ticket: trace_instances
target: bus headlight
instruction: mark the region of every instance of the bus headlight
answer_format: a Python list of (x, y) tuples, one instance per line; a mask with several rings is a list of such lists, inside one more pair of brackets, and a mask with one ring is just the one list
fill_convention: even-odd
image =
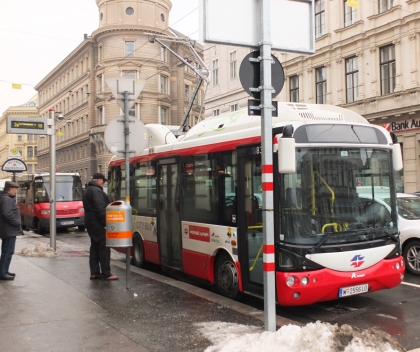
[(291, 287), (298, 283), (298, 278), (294, 276), (289, 276), (286, 280), (286, 284), (290, 287)]
[(41, 214), (44, 215), (50, 214), (50, 210), (41, 210)]
[(79, 211), (79, 213), (84, 213), (84, 211), (85, 213), (84, 208), (80, 208)]

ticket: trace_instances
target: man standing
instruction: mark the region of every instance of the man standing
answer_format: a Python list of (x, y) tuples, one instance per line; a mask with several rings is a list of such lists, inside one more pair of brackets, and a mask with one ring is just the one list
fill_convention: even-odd
[(15, 200), (16, 194), (19, 186), (16, 182), (7, 181), (5, 184), (4, 191), (0, 191), (0, 237), (2, 240), (2, 244), (0, 260), (0, 280), (14, 280), (16, 274), (9, 272), (9, 268), (15, 248), (16, 236), (23, 234), (21, 224), (21, 217), (20, 212)]
[(103, 190), (103, 186), (107, 180), (103, 174), (99, 173), (93, 174), (92, 179), (88, 184), (87, 189), (83, 197), (83, 202), (85, 213), (85, 225), (91, 240), (90, 253), (90, 257), (89, 262), (90, 266), (91, 280), (99, 279), (112, 280), (117, 280), (118, 276), (112, 275), (110, 268), (110, 248), (106, 246), (106, 208), (110, 202), (108, 197)]

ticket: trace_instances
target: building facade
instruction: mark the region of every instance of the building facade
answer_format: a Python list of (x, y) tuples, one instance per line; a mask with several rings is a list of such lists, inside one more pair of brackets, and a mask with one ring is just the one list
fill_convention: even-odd
[[(47, 117), (50, 107), (63, 114), (64, 118), (56, 121), (56, 156), (57, 170), (61, 172), (79, 172), (86, 182), (95, 171), (105, 173), (112, 156), (105, 144), (104, 133), (107, 125), (112, 119), (124, 115), (106, 83), (107, 78), (117, 79), (122, 78), (146, 80), (146, 84), (130, 111), (130, 116), (139, 119), (144, 123), (160, 123), (166, 125), (180, 125), (190, 100), (197, 77), (193, 71), (163, 46), (153, 40), (154, 36), (170, 38), (182, 38), (181, 34), (169, 28), (169, 17), (172, 4), (169, 0), (96, 0), (99, 11), (99, 28), (93, 32), (91, 36), (85, 35), (82, 43), (75, 49), (35, 87), (39, 94), (39, 117)], [(41, 138), (38, 151), (39, 171), (49, 171), (50, 150), (48, 138)], [(198, 65), (191, 51), (184, 42), (168, 42), (169, 48), (193, 64)], [(189, 125), (193, 125), (199, 118), (201, 104), (204, 98), (203, 88), (194, 101), (189, 116)], [(200, 55), (203, 48), (198, 44), (195, 48)]]
[[(38, 142), (39, 135), (35, 134), (11, 134), (7, 133), (7, 118), (10, 116), (15, 116), (29, 118), (38, 118), (37, 100), (38, 102), (37, 95), (24, 104), (17, 106), (9, 107), (0, 118), (0, 165), (4, 164), (11, 154), (11, 150), (17, 150), (20, 154), (22, 161), (24, 161), (27, 167), (27, 171), (21, 173), (34, 173), (38, 171), (37, 164)], [(14, 174), (3, 171), (0, 170), (0, 179), (8, 178), (12, 179)]]
[[(283, 65), (285, 76), (285, 83), (281, 92), (274, 100), (307, 103), (321, 103), (338, 105), (352, 110), (362, 115), (371, 123), (382, 126), (396, 133), (402, 146), (404, 161), (404, 170), (397, 175), (400, 186), (398, 191), (412, 192), (420, 190), (420, 78), (419, 74), (420, 44), (420, 0), (396, 0), (358, 1), (358, 8), (349, 7), (346, 0), (315, 0), (315, 36), (316, 54), (306, 56), (289, 53), (272, 52)], [(212, 74), (211, 82), (206, 95), (206, 116), (216, 115), (223, 112), (247, 106), (247, 101), (250, 97), (244, 91), (239, 81), (238, 72), (242, 60), (252, 49), (209, 44), (205, 45), (205, 61)]]

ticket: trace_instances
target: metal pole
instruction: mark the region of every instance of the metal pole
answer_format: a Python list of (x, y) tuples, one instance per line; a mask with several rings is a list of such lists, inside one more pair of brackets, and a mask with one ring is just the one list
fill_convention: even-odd
[(275, 279), (274, 243), (273, 188), (273, 169), (272, 154), (273, 150), (272, 141), (272, 95), (271, 66), (272, 62), (271, 53), (270, 16), (270, 0), (260, 0), (261, 12), (262, 36), (260, 46), (261, 63), (260, 67), (261, 71), (261, 133), (262, 139), (261, 143), (263, 152), (262, 157), (262, 178), (263, 200), (263, 232), (264, 247), (263, 256), (264, 280), (264, 314), (265, 330), (273, 332), (276, 331)]
[[(130, 205), (130, 174), (129, 161), (130, 157), (129, 140), (129, 97), (129, 92), (124, 90), (124, 123), (125, 129), (124, 127), (125, 143), (125, 158), (126, 180), (126, 194), (125, 201), (127, 205)], [(126, 247), (126, 289), (129, 289), (130, 261), (130, 247)]]
[(55, 111), (52, 107), (49, 111), (49, 119), (48, 123), (50, 130), (50, 185), (50, 246), (56, 251), (56, 201), (55, 203), (56, 195), (56, 179), (55, 175), (56, 165), (56, 156), (55, 151), (56, 147), (55, 120)]

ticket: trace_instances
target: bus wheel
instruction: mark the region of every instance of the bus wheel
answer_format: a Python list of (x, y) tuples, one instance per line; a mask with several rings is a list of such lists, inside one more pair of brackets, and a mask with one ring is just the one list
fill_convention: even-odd
[(236, 267), (234, 263), (230, 257), (226, 253), (222, 253), (217, 257), (215, 265), (215, 275), (216, 287), (219, 293), (222, 295), (235, 300), (239, 299), (241, 294), (239, 290), (238, 275)]
[(36, 222), (36, 230), (39, 235), (44, 235), (45, 233), (45, 228), (41, 226), (41, 222), (42, 221), (38, 220)]
[(144, 248), (143, 242), (139, 234), (137, 232), (133, 237), (133, 264), (138, 267), (144, 267), (145, 263)]
[(85, 226), (78, 226), (78, 230), (83, 232), (84, 230), (85, 232)]
[(410, 273), (416, 275), (420, 275), (420, 241), (418, 240), (413, 240), (408, 243), (405, 247), (403, 253), (404, 261), (405, 259), (406, 268)]
[(24, 218), (25, 217), (21, 216), (21, 227), (23, 231), (24, 229), (25, 231), (26, 227), (24, 223)]

